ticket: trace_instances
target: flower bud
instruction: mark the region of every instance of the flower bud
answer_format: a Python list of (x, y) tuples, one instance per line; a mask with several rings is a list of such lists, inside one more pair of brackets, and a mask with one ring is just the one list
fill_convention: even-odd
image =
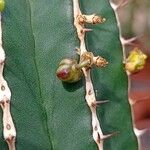
[(71, 83), (76, 82), (80, 80), (82, 76), (82, 70), (77, 68), (76, 65), (77, 67), (77, 61), (74, 59), (63, 59), (60, 63), (58, 68), (56, 72), (57, 77), (62, 81)]

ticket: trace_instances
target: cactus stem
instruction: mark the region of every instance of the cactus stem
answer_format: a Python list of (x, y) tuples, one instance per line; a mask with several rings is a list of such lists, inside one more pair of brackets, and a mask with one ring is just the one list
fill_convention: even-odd
[(15, 147), (16, 131), (13, 121), (10, 111), (10, 103), (11, 93), (6, 81), (4, 80), (3, 73), (4, 64), (5, 58), (5, 54), (4, 50), (2, 46), (2, 36), (1, 19), (1, 13), (0, 15), (0, 105), (2, 109), (3, 113), (3, 134), (6, 141), (8, 145), (9, 149), (9, 150), (13, 150), (17, 149)]
[[(110, 4), (113, 9), (114, 10), (118, 25), (119, 29), (120, 36), (120, 40), (122, 44), (123, 48), (122, 46), (123, 50), (123, 63), (126, 63), (126, 58), (125, 45), (132, 45), (128, 43), (132, 43), (135, 39), (136, 41), (137, 37), (134, 37), (130, 39), (127, 41), (122, 38), (121, 31), (121, 27), (119, 22), (120, 18), (119, 19), (118, 11), (117, 11), (119, 7), (117, 9), (116, 5), (111, 2), (110, 3)], [(128, 77), (128, 94), (129, 94), (131, 86), (130, 75), (132, 74), (126, 70), (126, 73)], [(131, 107), (132, 117), (134, 121), (133, 113), (133, 109), (132, 105), (136, 104), (130, 99), (132, 98), (128, 97), (129, 103)], [(137, 137), (138, 141), (138, 147), (140, 147), (139, 136), (140, 138), (139, 134), (140, 135), (138, 131), (137, 132), (136, 128), (134, 128), (134, 132)]]
[[(92, 122), (93, 138), (97, 145), (99, 150), (103, 150), (103, 144), (102, 137), (104, 137), (96, 112), (96, 107), (93, 107), (92, 103), (93, 104), (100, 103), (96, 101), (96, 98), (93, 85), (91, 78), (91, 69), (87, 69), (86, 67), (83, 67), (82, 70), (85, 77), (85, 81), (86, 87), (85, 85), (86, 90), (86, 94), (85, 98), (88, 105), (91, 111), (92, 118)], [(103, 60), (99, 57), (94, 57), (93, 53), (89, 52), (87, 52), (85, 44), (85, 32), (80, 32), (83, 31), (84, 27), (85, 20), (84, 20), (85, 15), (82, 15), (79, 5), (79, 1), (77, 0), (73, 0), (74, 18), (74, 26), (75, 26), (77, 30), (77, 34), (80, 41), (80, 49), (78, 49), (78, 52), (80, 56), (80, 62), (87, 61), (85, 60), (90, 60), (90, 64), (91, 66), (94, 62), (101, 66), (101, 60)], [(90, 18), (93, 18), (94, 14), (93, 17), (91, 14)], [(93, 20), (91, 21), (90, 19), (90, 23), (92, 22), (93, 24)], [(105, 20), (104, 18), (103, 22)], [(87, 24), (87, 19), (86, 22)], [(79, 17), (80, 15), (80, 19)], [(105, 62), (106, 64), (106, 61)]]

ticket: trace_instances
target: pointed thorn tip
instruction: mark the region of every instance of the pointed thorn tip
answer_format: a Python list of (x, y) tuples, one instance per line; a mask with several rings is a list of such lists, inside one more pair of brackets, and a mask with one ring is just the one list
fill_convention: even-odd
[(96, 101), (97, 106), (99, 104), (109, 103), (108, 102), (110, 101), (108, 100), (105, 100), (101, 101)]
[(106, 135), (103, 136), (102, 140), (105, 140), (110, 138), (120, 133), (121, 132), (117, 131), (110, 134)]
[(89, 32), (94, 30), (90, 29), (85, 28), (84, 30), (83, 28), (84, 32)]
[(109, 102), (109, 100), (105, 100), (101, 101), (95, 101), (92, 106), (95, 107), (99, 105), (104, 104)]

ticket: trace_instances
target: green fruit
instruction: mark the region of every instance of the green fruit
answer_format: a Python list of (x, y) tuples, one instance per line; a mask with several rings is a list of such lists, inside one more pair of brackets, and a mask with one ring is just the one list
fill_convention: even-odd
[(5, 1), (4, 0), (0, 0), (0, 11), (1, 13), (4, 9), (5, 5)]
[(82, 70), (77, 68), (76, 65), (77, 67), (77, 61), (73, 59), (63, 59), (60, 63), (58, 68), (56, 72), (57, 77), (62, 81), (71, 83), (76, 82), (80, 80), (82, 76)]

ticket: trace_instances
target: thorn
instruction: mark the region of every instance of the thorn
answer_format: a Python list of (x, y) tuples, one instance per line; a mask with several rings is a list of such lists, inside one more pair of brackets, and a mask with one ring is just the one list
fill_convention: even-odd
[(120, 9), (120, 8), (125, 6), (129, 3), (128, 0), (123, 0), (118, 4), (116, 9)]
[(109, 100), (104, 100), (102, 101), (96, 101), (92, 103), (92, 106), (95, 107), (99, 105), (104, 104), (109, 102)]
[(135, 46), (139, 45), (132, 42), (134, 42), (140, 37), (138, 36), (128, 39), (124, 39), (123, 37), (120, 37), (121, 43), (124, 45), (131, 45)]
[[(142, 97), (142, 99), (136, 99), (135, 103), (134, 101), (133, 104), (137, 104), (142, 102), (145, 101), (143, 102), (149, 101), (149, 97)], [(132, 99), (131, 101), (133, 101)]]
[(102, 101), (96, 101), (95, 104), (97, 105), (107, 103), (110, 101), (108, 100), (104, 100)]
[(84, 28), (83, 31), (84, 32), (90, 32), (94, 30), (90, 29)]
[(125, 6), (129, 3), (128, 0), (123, 0), (118, 4), (114, 4), (114, 2), (110, 1), (111, 7), (116, 11), (121, 8)]
[(88, 32), (93, 30), (91, 29), (84, 28), (80, 30), (80, 34), (83, 35), (86, 33), (84, 32)]
[(115, 11), (117, 7), (117, 5), (113, 3), (115, 2), (110, 1), (111, 6)]
[(103, 136), (101, 140), (103, 140), (103, 141), (112, 137), (120, 133), (121, 132), (117, 131), (110, 134), (106, 135)]
[(148, 128), (144, 129), (141, 130), (140, 128), (140, 130), (134, 127), (134, 131), (137, 137), (139, 137), (144, 134), (144, 133), (148, 131)]

